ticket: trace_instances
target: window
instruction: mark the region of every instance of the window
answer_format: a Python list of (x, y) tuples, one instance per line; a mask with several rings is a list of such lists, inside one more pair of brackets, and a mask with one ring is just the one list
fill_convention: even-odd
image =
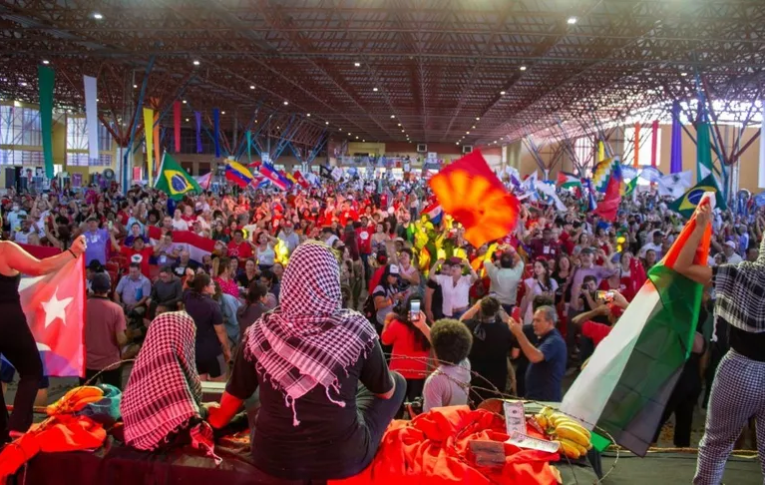
[[(641, 166), (650, 166), (652, 157), (652, 132), (651, 125), (641, 126), (639, 134), (638, 164)], [(625, 128), (624, 135), (624, 156), (622, 162), (624, 165), (634, 166), (635, 158), (635, 128), (634, 126)], [(661, 142), (661, 129), (657, 130), (656, 151), (656, 165), (660, 166)]]
[(67, 152), (67, 166), (83, 166), (87, 167), (89, 164), (88, 153)]
[(0, 144), (7, 145), (19, 145), (37, 147), (42, 145), (40, 116), (38, 110), (30, 108), (26, 108), (11, 106), (0, 106)]
[(112, 151), (112, 136), (108, 129), (103, 124), (99, 123), (98, 125), (99, 139), (99, 151)]
[[(67, 150), (89, 150), (89, 145), (87, 123), (87, 119), (83, 117), (67, 116)], [(112, 138), (111, 134), (103, 124), (98, 123), (98, 137), (99, 151), (112, 151)]]
[(43, 165), (44, 160), (42, 151), (18, 150), (4, 149), (0, 149), (0, 165), (7, 165), (20, 166), (24, 165), (41, 166)]

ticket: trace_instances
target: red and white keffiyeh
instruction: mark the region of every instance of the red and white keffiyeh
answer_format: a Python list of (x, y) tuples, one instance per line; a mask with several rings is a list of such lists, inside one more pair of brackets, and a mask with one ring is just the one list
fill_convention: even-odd
[[(148, 332), (131, 374), (121, 402), (121, 410), (127, 444), (140, 450), (154, 450), (164, 443), (171, 434), (185, 426), (194, 418), (201, 418), (202, 389), (195, 363), (195, 347), (196, 327), (191, 316), (184, 312), (161, 313), (149, 326)], [(210, 452), (212, 444), (210, 439), (210, 449), (204, 450)]]
[(330, 391), (339, 392), (338, 375), (352, 365), (371, 348), (378, 336), (368, 320), (358, 312), (341, 308), (340, 267), (329, 246), (311, 240), (296, 248), (285, 271), (281, 287), (281, 305), (249, 327), (245, 337), (246, 357), (255, 362), (257, 369), (278, 389), (286, 393), (285, 402), (293, 411), (293, 426), (300, 425), (294, 402), (319, 385), (323, 386), (330, 401), (342, 407), (346, 404), (331, 397)]

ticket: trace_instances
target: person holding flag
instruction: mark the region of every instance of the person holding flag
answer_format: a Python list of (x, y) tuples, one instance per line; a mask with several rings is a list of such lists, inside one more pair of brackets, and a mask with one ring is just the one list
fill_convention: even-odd
[[(762, 292), (765, 287), (765, 239), (763, 241), (757, 261), (734, 264), (724, 264), (712, 267), (692, 263), (695, 253), (712, 219), (711, 205), (702, 200), (695, 211), (696, 226), (680, 252), (675, 263), (675, 270), (682, 275), (700, 284), (713, 284), (716, 297), (714, 313), (719, 323), (727, 324), (730, 349), (719, 364), (713, 383), (709, 402), (704, 435), (700, 443), (696, 473), (692, 483), (699, 485), (716, 485), (721, 483), (726, 462), (741, 431), (750, 418), (756, 417), (759, 425), (765, 422), (765, 401), (762, 390), (765, 379), (765, 299)], [(765, 459), (765, 434), (762, 427), (758, 426), (758, 453), (762, 464)]]
[(52, 273), (62, 268), (73, 259), (78, 258), (86, 251), (85, 236), (78, 236), (69, 249), (57, 255), (40, 260), (31, 255), (15, 243), (8, 241), (0, 241), (0, 315), (4, 315), (0, 320), (0, 353), (19, 371), (20, 379), (14, 401), (14, 409), (9, 420), (4, 398), (0, 393), (0, 445), (28, 430), (32, 423), (34, 402), (43, 373), (42, 363), (35, 339), (31, 331), (22, 307), (19, 292), (21, 274), (36, 276)]

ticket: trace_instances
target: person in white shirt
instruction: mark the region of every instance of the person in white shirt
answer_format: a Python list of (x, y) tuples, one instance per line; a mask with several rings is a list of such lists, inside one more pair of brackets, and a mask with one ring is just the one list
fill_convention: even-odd
[(643, 258), (645, 257), (645, 253), (649, 250), (654, 250), (656, 254), (657, 260), (661, 259), (663, 250), (662, 244), (664, 236), (661, 230), (658, 229), (653, 232), (652, 237), (652, 241), (647, 243), (642, 246), (638, 254), (638, 257)]
[(736, 265), (741, 262), (742, 262), (743, 258), (736, 252), (737, 246), (734, 241), (726, 241), (723, 247), (723, 252), (727, 259), (727, 263), (732, 265)]
[(180, 209), (175, 209), (174, 215), (172, 224), (174, 229), (181, 231), (185, 231), (189, 230), (188, 223), (181, 218), (182, 214)]
[(495, 266), (495, 262), (488, 261), (484, 264), (490, 281), (490, 293), (494, 295), (508, 314), (511, 314), (513, 309), (517, 302), (517, 291), (523, 275), (524, 268), (524, 264), (514, 248), (507, 246), (504, 252), (499, 259), (499, 266)]
[[(454, 257), (447, 261), (440, 259), (432, 266), (430, 273), (430, 279), (441, 286), (443, 303), (443, 316), (458, 319), (469, 309), (469, 294), (470, 288), (474, 282), (478, 280), (478, 276), (466, 259)], [(437, 275), (436, 270), (440, 264), (442, 267), (442, 273)], [(469, 275), (463, 275), (463, 267), (469, 270)]]

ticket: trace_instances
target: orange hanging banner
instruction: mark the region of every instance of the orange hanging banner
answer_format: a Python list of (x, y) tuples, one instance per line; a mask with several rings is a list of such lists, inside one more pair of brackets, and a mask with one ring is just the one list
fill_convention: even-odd
[(636, 122), (634, 130), (635, 133), (634, 138), (634, 167), (639, 167), (640, 138), (640, 129), (641, 127), (639, 122)]

